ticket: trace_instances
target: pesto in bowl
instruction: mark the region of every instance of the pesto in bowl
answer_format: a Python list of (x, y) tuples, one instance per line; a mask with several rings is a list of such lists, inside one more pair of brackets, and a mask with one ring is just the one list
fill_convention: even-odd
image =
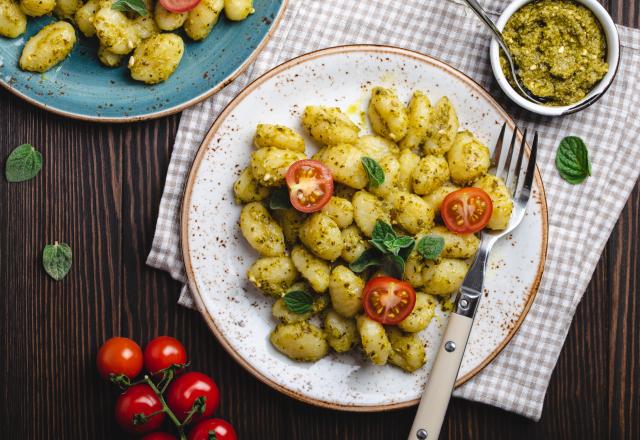
[[(570, 105), (583, 99), (608, 72), (609, 67), (606, 61), (607, 53), (607, 42), (600, 23), (591, 10), (577, 2), (562, 0), (542, 0), (527, 4), (515, 12), (508, 20), (502, 32), (506, 43), (519, 67), (521, 79), (527, 88), (537, 95), (549, 98), (547, 105), (555, 106)], [(506, 60), (501, 53), (500, 60), (501, 68), (510, 83), (513, 83)]]

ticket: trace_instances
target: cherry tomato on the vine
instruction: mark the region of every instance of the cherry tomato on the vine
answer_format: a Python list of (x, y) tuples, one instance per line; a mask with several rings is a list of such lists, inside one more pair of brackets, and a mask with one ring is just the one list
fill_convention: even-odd
[(219, 390), (214, 380), (206, 375), (198, 372), (188, 372), (174, 379), (169, 386), (166, 394), (165, 399), (169, 407), (180, 421), (184, 421), (191, 410), (196, 399), (201, 396), (206, 398), (204, 412), (200, 414), (195, 414), (190, 421), (195, 421), (212, 416), (218, 407), (219, 403)]
[(176, 440), (176, 438), (174, 435), (162, 432), (154, 432), (144, 436), (141, 440)]
[(201, 421), (191, 429), (188, 436), (188, 440), (209, 440), (214, 437), (213, 434), (215, 434), (215, 440), (237, 440), (237, 435), (232, 425), (226, 421), (221, 419), (206, 419)]
[(186, 364), (187, 360), (186, 351), (181, 342), (174, 338), (169, 336), (159, 336), (150, 341), (144, 349), (144, 365), (148, 373), (155, 374), (175, 364)]
[(120, 337), (113, 337), (105, 342), (99, 349), (97, 357), (97, 366), (100, 374), (103, 378), (107, 378), (112, 374), (116, 375), (121, 374), (133, 379), (139, 374), (142, 369), (143, 359), (142, 351), (139, 345), (134, 341), (128, 338)]
[[(158, 397), (149, 385), (145, 384), (140, 384), (129, 387), (124, 393), (120, 395), (116, 403), (115, 410), (116, 419), (119, 425), (126, 431), (140, 434), (149, 432), (158, 429), (162, 424), (165, 418), (165, 412), (154, 414), (162, 409), (162, 405)], [(145, 418), (146, 422), (142, 423)]]
[(416, 296), (415, 291), (409, 283), (387, 276), (381, 276), (370, 279), (364, 287), (363, 302), (364, 309), (369, 318), (382, 324), (393, 325), (397, 324), (406, 318), (411, 312), (415, 306)]
[(289, 166), (286, 176), (286, 182), (289, 188), (290, 201), (295, 209), (302, 212), (307, 213), (318, 211), (328, 203), (332, 196), (333, 192), (333, 179), (331, 171), (325, 165), (318, 161), (308, 159), (295, 162)]
[(447, 195), (443, 201), (440, 210), (442, 218), (447, 228), (452, 231), (458, 233), (474, 233), (479, 231), (487, 225), (491, 217), (493, 209), (492, 201), (490, 197), (483, 189), (470, 187), (455, 191)]
[(168, 11), (176, 13), (180, 13), (189, 11), (194, 8), (199, 4), (200, 0), (160, 0), (160, 4)]

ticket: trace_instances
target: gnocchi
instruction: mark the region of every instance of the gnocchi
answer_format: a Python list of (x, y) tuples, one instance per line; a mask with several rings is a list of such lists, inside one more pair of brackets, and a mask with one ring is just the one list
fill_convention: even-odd
[(24, 46), (19, 62), (20, 67), (24, 70), (35, 72), (44, 72), (65, 59), (70, 53), (76, 42), (76, 35), (72, 25), (66, 22), (60, 21), (48, 25), (44, 27), (30, 39)]
[(26, 29), (27, 19), (25, 14), (13, 0), (0, 0), (0, 35), (9, 38), (15, 38), (24, 33)]
[[(494, 210), (488, 227), (504, 228), (509, 220), (513, 204), (503, 180), (487, 174), (490, 152), (470, 131), (459, 131), (459, 122), (452, 103), (444, 96), (432, 107), (425, 93), (416, 90), (406, 108), (394, 91), (375, 86), (369, 106), (369, 117), (374, 133), (360, 136), (358, 127), (337, 107), (306, 106), (301, 119), (303, 127), (318, 145), (311, 158), (328, 168), (332, 175), (334, 192), (330, 198), (325, 192), (305, 206), (284, 207), (267, 198), (288, 189), (284, 177), (292, 163), (307, 158), (304, 138), (292, 128), (275, 124), (258, 124), (253, 141), (255, 147), (248, 167), (241, 171), (233, 189), (237, 203), (245, 204), (240, 214), (240, 230), (247, 241), (260, 255), (247, 272), (250, 282), (264, 293), (276, 297), (271, 313), (278, 322), (269, 339), (277, 350), (296, 361), (315, 361), (326, 355), (329, 349), (341, 354), (360, 347), (367, 358), (376, 365), (390, 364), (409, 372), (416, 371), (426, 363), (425, 347), (418, 334), (426, 329), (435, 317), (446, 311), (450, 296), (458, 291), (468, 270), (468, 260), (477, 252), (480, 241), (477, 235), (455, 233), (440, 224), (437, 216), (444, 199), (454, 191), (471, 185), (484, 189), (492, 199)], [(398, 281), (376, 278), (390, 275), (404, 280), (410, 300), (415, 291), (415, 304), (397, 321), (390, 312), (379, 322), (371, 318), (384, 303), (380, 288)], [(326, 172), (320, 177), (306, 176), (304, 184), (296, 183), (296, 189), (312, 195), (314, 190), (330, 188)], [(429, 253), (418, 243), (426, 236), (442, 238), (443, 245), (438, 255)], [(363, 166), (363, 156), (372, 159), (376, 164)], [(396, 257), (402, 260), (403, 266), (391, 267)]]
[(128, 63), (132, 78), (150, 84), (154, 84), (165, 81), (176, 69), (184, 53), (184, 43), (181, 37), (175, 34), (167, 33), (155, 35), (143, 41), (136, 48)]

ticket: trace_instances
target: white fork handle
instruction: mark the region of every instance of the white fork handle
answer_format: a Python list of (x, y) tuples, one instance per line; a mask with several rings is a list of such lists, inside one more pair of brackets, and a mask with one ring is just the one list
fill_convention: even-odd
[(451, 395), (457, 376), (474, 319), (452, 312), (446, 329), (425, 390), (423, 394), (409, 435), (408, 440), (437, 440), (441, 429)]

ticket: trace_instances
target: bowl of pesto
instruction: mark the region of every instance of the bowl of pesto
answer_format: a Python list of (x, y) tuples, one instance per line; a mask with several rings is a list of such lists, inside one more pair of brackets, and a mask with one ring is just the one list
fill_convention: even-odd
[(507, 63), (494, 39), (491, 44), (490, 53), (492, 69), (499, 85), (508, 97), (523, 108), (542, 115), (557, 116), (573, 113), (588, 107), (600, 98), (606, 91), (615, 77), (620, 55), (619, 36), (613, 20), (597, 0), (515, 0), (507, 7), (498, 20), (497, 27), (502, 31), (506, 44), (510, 49), (519, 68), (521, 80), (531, 92), (546, 99), (545, 104), (537, 104), (526, 99), (515, 90)]

